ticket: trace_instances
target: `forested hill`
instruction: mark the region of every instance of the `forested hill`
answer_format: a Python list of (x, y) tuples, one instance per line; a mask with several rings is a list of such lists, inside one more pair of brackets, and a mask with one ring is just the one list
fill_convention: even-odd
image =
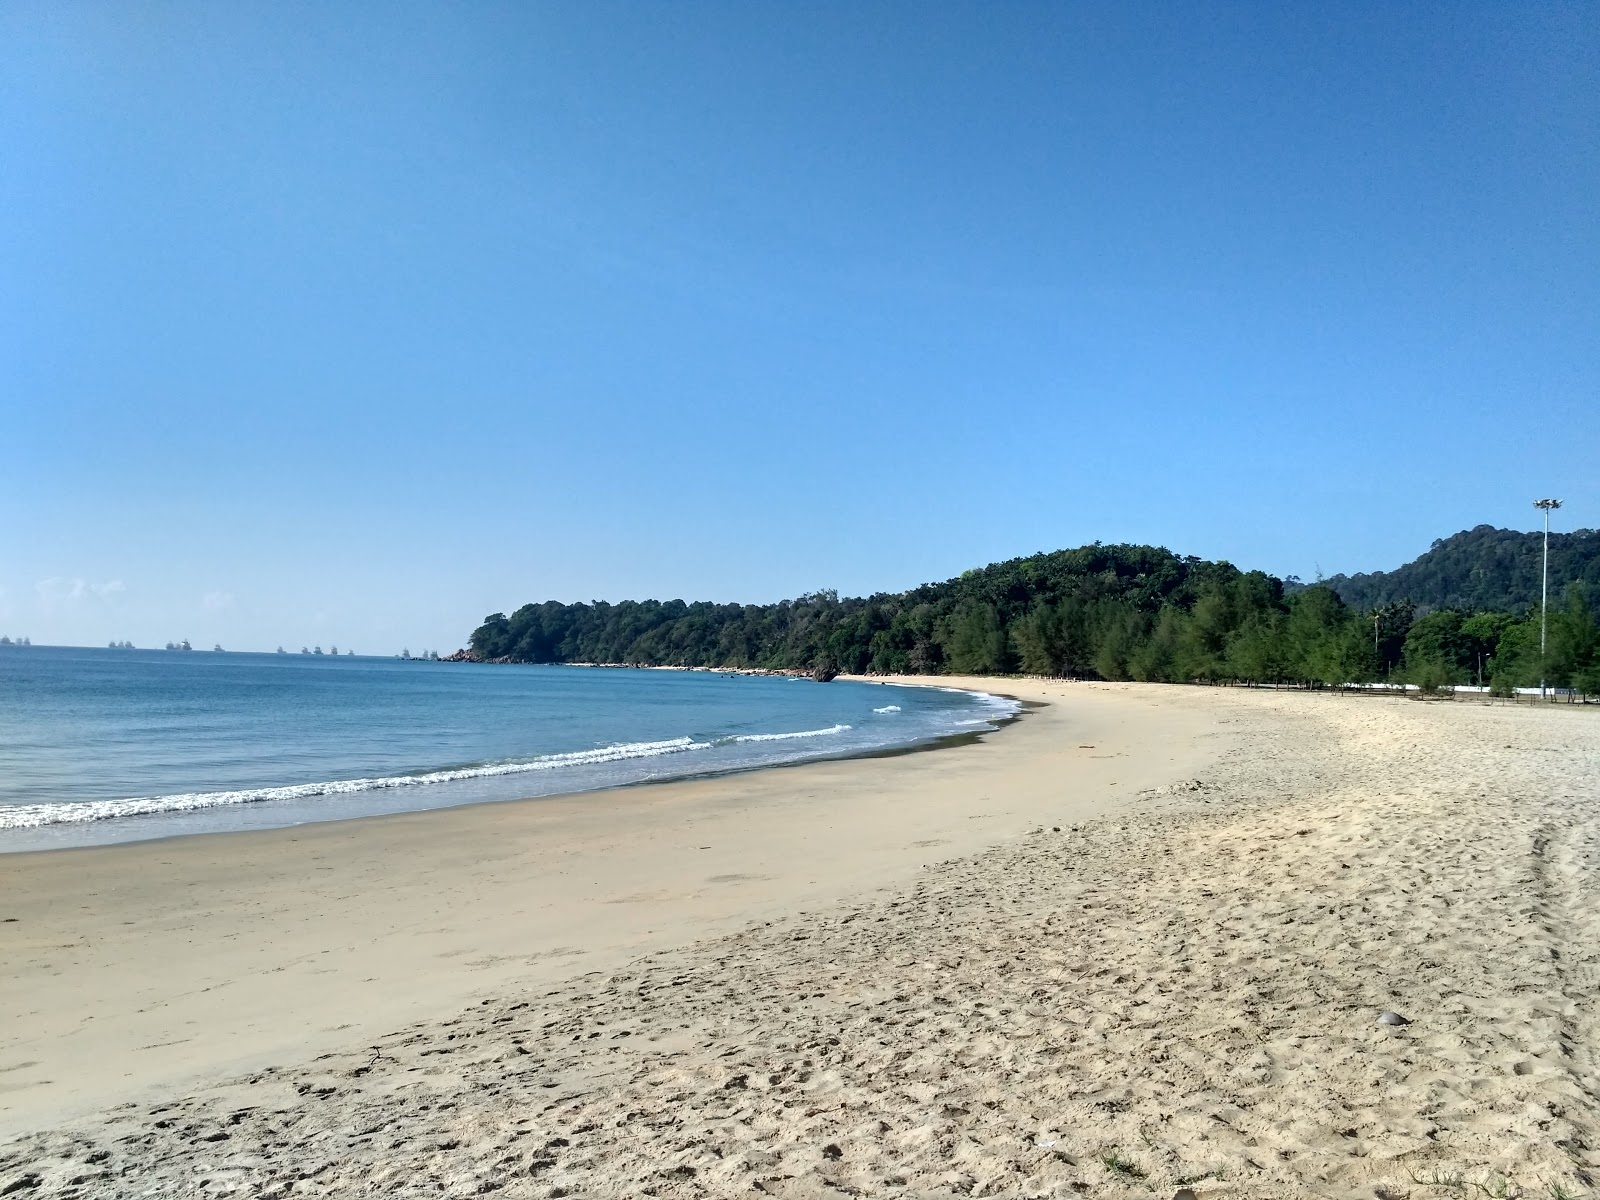
[[(1393, 571), (1334, 576), (1322, 581), (1349, 605), (1364, 610), (1405, 600), (1430, 608), (1524, 613), (1537, 603), (1540, 592), (1543, 533), (1521, 532), (1482, 525), (1435, 542), (1425, 554)], [(1550, 586), (1553, 606), (1574, 582), (1583, 583), (1591, 596), (1600, 597), (1600, 530), (1583, 530), (1550, 535)]]
[[(1566, 588), (1576, 571), (1553, 569), (1548, 653), (1541, 653), (1539, 621), (1477, 603), (1422, 614), (1406, 599), (1355, 609), (1328, 585), (1286, 588), (1277, 578), (1148, 546), (1096, 545), (1006, 561), (904, 592), (851, 599), (826, 591), (769, 605), (636, 601), (569, 605), (552, 601), (490, 615), (473, 634), (464, 658), (531, 663), (592, 663), (804, 670), (826, 679), (832, 672), (997, 674), (1018, 671), (1037, 675), (1161, 681), (1261, 681), (1330, 684), (1404, 678), (1427, 687), (1482, 678), (1502, 691), (1543, 679), (1600, 694), (1600, 628), (1584, 590)], [(1567, 535), (1562, 544), (1564, 563), (1595, 563), (1592, 535)], [(1485, 569), (1479, 596), (1513, 596), (1521, 576), (1509, 570), (1501, 592), (1487, 590), (1495, 572)], [(1457, 536), (1429, 554), (1453, 562), (1442, 550), (1465, 539), (1491, 540), (1502, 532), (1484, 529)], [(1418, 574), (1420, 594), (1445, 598), (1453, 593), (1427, 590)], [(1383, 577), (1359, 576), (1345, 585)]]
[[(1011, 670), (1023, 656), (1025, 618), (1040, 606), (1096, 613), (1099, 621), (1125, 616), (1150, 621), (1165, 606), (1191, 607), (1205, 584), (1225, 585), (1245, 577), (1232, 565), (1178, 556), (1158, 547), (1099, 544), (1002, 562), (900, 593), (841, 599), (831, 590), (769, 605), (686, 603), (680, 600), (581, 604), (542, 603), (490, 616), (470, 637), (473, 657), (530, 662), (588, 662), (810, 669), (822, 664), (844, 671), (935, 673), (944, 670)], [(1263, 595), (1282, 596), (1279, 582), (1257, 572), (1248, 578)], [(1064, 669), (1094, 670), (1070, 654), (1058, 664)]]

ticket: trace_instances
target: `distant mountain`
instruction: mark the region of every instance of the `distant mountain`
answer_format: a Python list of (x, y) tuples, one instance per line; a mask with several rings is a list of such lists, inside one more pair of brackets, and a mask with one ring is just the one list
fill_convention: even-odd
[[(1337, 575), (1322, 581), (1351, 606), (1363, 610), (1400, 600), (1410, 600), (1425, 607), (1526, 612), (1538, 602), (1541, 582), (1542, 532), (1522, 532), (1482, 525), (1434, 542), (1426, 553), (1393, 571)], [(1550, 534), (1550, 590), (1552, 607), (1563, 598), (1570, 582), (1583, 581), (1592, 599), (1600, 599), (1600, 529)]]

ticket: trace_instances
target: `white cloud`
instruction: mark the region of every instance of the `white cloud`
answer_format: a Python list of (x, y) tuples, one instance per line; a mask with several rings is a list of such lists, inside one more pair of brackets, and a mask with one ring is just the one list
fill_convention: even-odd
[(82, 578), (57, 577), (44, 579), (35, 584), (35, 589), (42, 607), (48, 610), (69, 606), (74, 606), (86, 601), (108, 602), (127, 590), (122, 580), (112, 580), (100, 583), (90, 583)]
[(230, 607), (233, 603), (235, 598), (232, 593), (222, 590), (215, 590), (205, 594), (202, 598), (202, 602), (205, 608), (212, 611), (219, 611)]
[(69, 579), (62, 577), (52, 577), (39, 581), (34, 587), (41, 601), (48, 607), (79, 600), (86, 594), (87, 585), (83, 579)]

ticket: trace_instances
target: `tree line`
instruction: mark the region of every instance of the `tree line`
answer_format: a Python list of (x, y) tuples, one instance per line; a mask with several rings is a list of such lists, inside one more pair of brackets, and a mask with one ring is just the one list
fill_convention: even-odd
[[(1323, 581), (1347, 603), (1362, 609), (1406, 599), (1431, 608), (1448, 608), (1466, 612), (1505, 611), (1525, 614), (1539, 596), (1543, 566), (1543, 540), (1540, 532), (1526, 532), (1481, 525), (1437, 541), (1416, 559), (1392, 571), (1333, 576)], [(1549, 535), (1551, 580), (1582, 583), (1590, 595), (1600, 596), (1600, 530), (1581, 529)]]
[(1303, 585), (1150, 546), (1095, 545), (1009, 560), (900, 593), (845, 599), (828, 590), (764, 606), (654, 600), (568, 604), (551, 601), (491, 615), (471, 634), (467, 656), (478, 660), (539, 663), (579, 662), (898, 674), (1025, 674), (1082, 679), (1330, 685), (1392, 679), (1431, 686), (1481, 681), (1501, 691), (1539, 683), (1540, 670), (1551, 684), (1600, 694), (1600, 632), (1586, 591), (1578, 584), (1549, 615), (1549, 645), (1540, 663), (1537, 614), (1426, 609), (1404, 599), (1358, 611), (1325, 584)]

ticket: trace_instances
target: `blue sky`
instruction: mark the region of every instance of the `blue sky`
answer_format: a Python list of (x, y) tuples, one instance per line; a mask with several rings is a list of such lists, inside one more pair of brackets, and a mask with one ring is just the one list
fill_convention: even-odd
[(670, 597), (763, 601), (831, 585), (847, 593), (898, 589), (1002, 558), (1096, 540), (1143, 542), (1301, 576), (1398, 566), (1440, 536), (1483, 522), (1533, 529), (1535, 495), (1565, 496), (1558, 528), (1600, 523), (1600, 14), (1592, 5), (260, 4), (9, 4), (0, 10), (0, 430), (0, 632), (59, 642), (191, 640), (247, 649), (329, 642), (374, 652), (458, 646), (483, 613), (538, 599)]

